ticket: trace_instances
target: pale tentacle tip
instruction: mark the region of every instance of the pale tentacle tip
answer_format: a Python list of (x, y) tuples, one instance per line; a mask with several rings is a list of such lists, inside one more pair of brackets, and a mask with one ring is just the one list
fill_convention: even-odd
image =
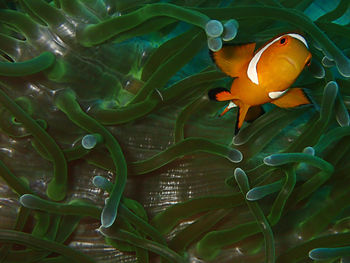
[(224, 30), (224, 28), (221, 22), (217, 20), (209, 20), (205, 26), (205, 31), (208, 37), (211, 38), (215, 38), (221, 36)]
[(215, 52), (219, 51), (222, 47), (222, 41), (220, 37), (215, 37), (217, 38), (208, 38), (207, 43), (208, 43), (208, 47), (211, 51)]
[(235, 38), (237, 34), (238, 30), (238, 26), (239, 26), (238, 22), (234, 19), (229, 19), (224, 25), (224, 30), (222, 38), (225, 41), (229, 41)]

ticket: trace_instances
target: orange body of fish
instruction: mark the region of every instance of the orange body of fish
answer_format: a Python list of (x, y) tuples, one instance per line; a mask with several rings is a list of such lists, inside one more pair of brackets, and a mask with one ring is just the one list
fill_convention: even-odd
[(311, 57), (306, 40), (301, 35), (294, 33), (287, 33), (274, 38), (267, 43), (254, 53), (256, 43), (251, 43), (243, 45), (228, 45), (216, 52), (211, 53), (213, 59), (216, 65), (224, 72), (235, 79), (232, 84), (230, 90), (219, 88), (209, 91), (209, 98), (219, 101), (230, 101), (223, 114), (233, 107), (238, 106), (239, 110), (236, 126), (236, 134), (241, 127), (246, 117), (249, 108), (267, 103), (272, 103), (280, 107), (288, 108), (311, 103), (301, 88), (289, 88), (291, 86), (307, 64), (310, 63)]

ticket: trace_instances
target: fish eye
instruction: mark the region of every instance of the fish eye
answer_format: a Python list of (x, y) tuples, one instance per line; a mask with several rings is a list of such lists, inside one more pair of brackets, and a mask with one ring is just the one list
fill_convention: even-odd
[(281, 45), (285, 45), (287, 42), (287, 38), (286, 37), (282, 37), (279, 42), (280, 42)]

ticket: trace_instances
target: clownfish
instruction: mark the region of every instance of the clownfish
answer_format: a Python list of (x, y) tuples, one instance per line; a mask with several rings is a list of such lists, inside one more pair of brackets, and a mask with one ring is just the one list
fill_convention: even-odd
[(308, 45), (304, 37), (296, 33), (286, 33), (272, 39), (255, 52), (256, 43), (251, 43), (240, 45), (227, 45), (222, 47), (219, 51), (210, 53), (215, 64), (226, 74), (234, 78), (230, 90), (223, 88), (216, 88), (209, 91), (208, 95), (210, 99), (218, 101), (231, 101), (221, 114), (222, 115), (234, 107), (239, 107), (236, 125), (235, 134), (237, 134), (245, 119), (250, 118), (247, 115), (249, 108), (252, 111), (260, 105), (267, 103), (271, 103), (283, 108), (289, 108), (312, 103), (301, 88), (290, 88), (306, 65), (309, 65), (312, 56), (308, 49)]

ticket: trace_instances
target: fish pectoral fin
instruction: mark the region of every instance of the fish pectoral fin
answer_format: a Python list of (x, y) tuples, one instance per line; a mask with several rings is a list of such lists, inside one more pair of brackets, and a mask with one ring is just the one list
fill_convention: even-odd
[(230, 109), (237, 107), (237, 106), (234, 102), (230, 101), (230, 102), (220, 114), (219, 116), (221, 117), (222, 116), (227, 113)]
[(217, 101), (225, 101), (234, 99), (234, 98), (230, 91), (225, 88), (219, 87), (220, 88), (216, 88), (209, 90), (208, 95), (209, 99)]
[(276, 99), (271, 101), (271, 103), (272, 103), (279, 107), (284, 108), (290, 108), (300, 106), (300, 105), (311, 104), (311, 102), (303, 90), (304, 89), (298, 88), (291, 88), (284, 94), (280, 97)]
[(224, 45), (219, 51), (215, 52), (209, 52), (214, 62), (223, 72), (232, 77), (236, 77), (240, 75), (241, 69), (250, 61), (253, 56), (254, 51), (256, 43), (247, 43), (249, 44), (237, 45)]
[(236, 124), (235, 129), (235, 134), (236, 136), (242, 126), (245, 119), (248, 111), (250, 107), (251, 106), (246, 104), (240, 103), (239, 104), (239, 110), (237, 116)]

